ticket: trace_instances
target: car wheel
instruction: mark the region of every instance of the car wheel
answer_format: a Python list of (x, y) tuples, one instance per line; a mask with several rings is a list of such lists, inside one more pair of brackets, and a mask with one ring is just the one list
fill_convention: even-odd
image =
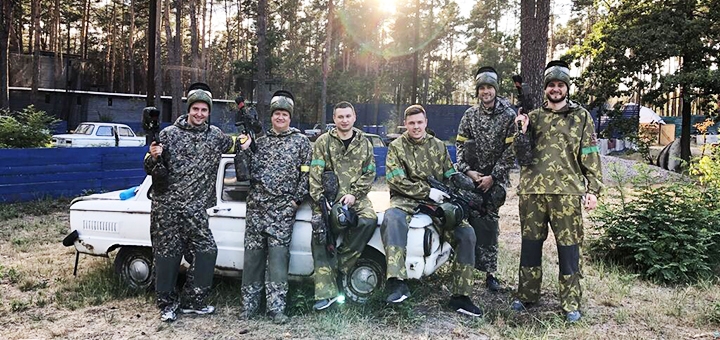
[(360, 303), (364, 303), (376, 292), (383, 286), (386, 269), (385, 257), (378, 251), (369, 247), (363, 253), (361, 257), (351, 269), (342, 276), (342, 287), (346, 297), (355, 302)]
[(115, 271), (122, 281), (130, 288), (136, 290), (148, 290), (152, 287), (154, 280), (154, 274), (152, 250), (148, 247), (122, 247), (118, 252), (114, 263), (115, 267)]

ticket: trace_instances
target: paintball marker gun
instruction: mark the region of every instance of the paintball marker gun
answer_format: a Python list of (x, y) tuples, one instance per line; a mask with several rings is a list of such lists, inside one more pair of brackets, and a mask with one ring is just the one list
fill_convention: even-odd
[(469, 217), (470, 209), (482, 212), (485, 210), (483, 206), (484, 200), (481, 194), (477, 193), (475, 186), (470, 177), (462, 173), (456, 173), (451, 176), (449, 186), (431, 176), (428, 177), (428, 182), (431, 187), (445, 192), (449, 197), (446, 201), (460, 207), (464, 213), (464, 217)]
[[(239, 107), (235, 117), (235, 125), (239, 133), (251, 138), (250, 150), (254, 153), (257, 152), (256, 134), (262, 132), (262, 126), (254, 115), (248, 112), (247, 107), (244, 106), (244, 97), (241, 96), (236, 99)], [(236, 176), (238, 181), (246, 181), (250, 179), (249, 160), (247, 156), (242, 151), (241, 153), (239, 144), (244, 144), (247, 139), (240, 139), (237, 146), (238, 150), (235, 157), (235, 164)], [(243, 106), (239, 104), (243, 102)]]
[[(156, 107), (144, 107), (142, 115), (142, 126), (146, 136), (146, 145), (150, 146), (154, 142), (160, 144), (159, 134), (160, 130), (160, 124), (159, 120), (160, 112)], [(153, 192), (162, 192), (166, 190), (168, 185), (167, 179), (168, 171), (165, 165), (165, 153), (162, 153), (157, 164), (152, 170), (150, 174), (152, 177), (152, 186)]]
[[(512, 78), (516, 89), (518, 94), (519, 99), (523, 114), (528, 115), (533, 109), (531, 100), (529, 96), (529, 88), (527, 84), (523, 84), (523, 78), (519, 75), (514, 75)], [(518, 131), (522, 130), (521, 129), (521, 123), (518, 123)]]
[(327, 253), (330, 257), (334, 257), (336, 250), (336, 238), (332, 231), (331, 224), (331, 212), (330, 214), (331, 204), (337, 195), (339, 186), (338, 179), (333, 171), (324, 171), (321, 180), (322, 180), (324, 192), (322, 194), (318, 203), (320, 207), (321, 215), (321, 221), (313, 221), (313, 235), (316, 239), (317, 244), (325, 245)]

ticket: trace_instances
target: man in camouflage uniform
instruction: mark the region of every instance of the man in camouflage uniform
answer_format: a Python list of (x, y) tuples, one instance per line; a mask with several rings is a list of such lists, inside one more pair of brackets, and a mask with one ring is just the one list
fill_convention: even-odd
[[(155, 265), (157, 304), (161, 311), (161, 321), (174, 321), (179, 305), (183, 313), (210, 314), (215, 308), (204, 303), (211, 288), (217, 251), (217, 247), (208, 225), (207, 209), (215, 203), (215, 180), (222, 153), (231, 152), (234, 143), (232, 138), (224, 134), (217, 128), (206, 123), (212, 108), (212, 97), (209, 91), (199, 89), (189, 92), (187, 99), (188, 113), (178, 118), (173, 125), (162, 130), (159, 135), (160, 143), (153, 142), (144, 161), (144, 168), (148, 174), (161, 175), (165, 179), (161, 185), (154, 185), (152, 190), (151, 223), (150, 231)], [(184, 287), (184, 293), (181, 301), (175, 290), (179, 267), (183, 254), (192, 254), (191, 264)]]
[(602, 189), (600, 160), (593, 121), (587, 110), (567, 98), (570, 81), (568, 65), (561, 61), (551, 61), (546, 68), (544, 78), (546, 101), (541, 108), (534, 110), (527, 115), (519, 114), (516, 120), (522, 127), (514, 142), (516, 154), (521, 167), (519, 190), (519, 211), (522, 233), (521, 255), (517, 299), (512, 304), (512, 308), (519, 311), (539, 300), (542, 277), (541, 263), (543, 242), (548, 237), (548, 223), (552, 229), (557, 243), (559, 268), (559, 295), (562, 308), (569, 322), (576, 322), (581, 318), (580, 307), (582, 293), (580, 283), (582, 275), (580, 264), (583, 229), (582, 208), (584, 200), (585, 209), (592, 210), (597, 206), (597, 197)]
[(377, 216), (367, 195), (371, 188), (376, 174), (373, 147), (362, 131), (353, 127), (356, 120), (356, 114), (353, 106), (348, 102), (341, 102), (334, 106), (333, 120), (337, 127), (318, 137), (313, 146), (313, 154), (310, 172), (310, 195), (315, 205), (313, 213), (313, 229), (323, 228), (321, 215), (318, 206), (324, 193), (324, 187), (322, 182), (323, 172), (332, 171), (338, 178), (337, 196), (330, 199), (329, 205), (338, 204), (346, 206), (358, 215), (358, 224), (343, 231), (337, 230), (333, 232), (335, 238), (343, 234), (342, 245), (338, 248), (336, 257), (330, 257), (321, 237), (313, 237), (312, 250), (314, 261), (315, 298), (317, 302), (314, 306), (314, 310), (323, 310), (331, 306), (338, 299), (338, 289), (336, 281), (336, 270), (346, 274), (355, 264), (361, 255), (365, 246), (373, 234), (377, 225)]
[[(412, 105), (405, 110), (404, 114), (407, 131), (389, 145), (386, 161), (386, 177), (390, 192), (390, 207), (385, 213), (381, 229), (381, 235), (385, 248), (387, 263), (387, 288), (390, 293), (386, 299), (387, 303), (401, 303), (411, 295), (404, 281), (407, 277), (406, 260), (407, 235), (410, 221), (419, 205), (438, 206), (448, 194), (429, 186), (427, 179), (429, 175), (439, 180), (447, 180), (455, 171), (444, 142), (426, 133), (427, 117), (424, 108), (419, 105)], [(473, 230), (465, 223), (458, 221), (453, 230), (444, 230), (445, 233), (452, 232), (456, 256), (453, 265), (453, 281), (450, 307), (460, 313), (476, 317), (482, 315), (482, 311), (468, 297), (472, 293), (475, 238)]]
[[(265, 288), (268, 313), (276, 323), (285, 323), (288, 319), (285, 314), (288, 285), (289, 248), (296, 212), (308, 192), (308, 175), (311, 156), (311, 146), (309, 140), (298, 130), (289, 126), (294, 110), (294, 98), (290, 92), (281, 90), (274, 94), (270, 103), (272, 128), (266, 131), (265, 135), (257, 138), (257, 153), (253, 153), (249, 147), (252, 141), (249, 137), (240, 134), (240, 140), (247, 138), (241, 145), (240, 155), (249, 158), (251, 188), (248, 199), (244, 243), (244, 259), (242, 283), (243, 312), (241, 318), (250, 318), (258, 312), (263, 288)], [(264, 281), (267, 262), (268, 282)]]
[[(499, 209), (505, 201), (505, 188), (509, 183), (508, 171), (516, 164), (511, 144), (516, 130), (514, 122), (516, 114), (505, 99), (497, 96), (498, 84), (498, 74), (493, 68), (485, 66), (479, 69), (475, 76), (476, 92), (479, 103), (466, 111), (461, 119), (456, 140), (457, 152), (457, 170), (466, 174), (477, 184), (479, 190), (484, 193), (486, 211), (480, 212), (473, 210), (469, 219), (470, 224), (473, 228), (476, 236), (475, 259), (475, 269), (486, 273), (486, 287), (492, 291), (500, 291), (501, 284), (493, 274), (497, 269), (497, 259), (499, 228)], [(476, 144), (474, 148), (466, 148), (465, 142), (472, 141)]]

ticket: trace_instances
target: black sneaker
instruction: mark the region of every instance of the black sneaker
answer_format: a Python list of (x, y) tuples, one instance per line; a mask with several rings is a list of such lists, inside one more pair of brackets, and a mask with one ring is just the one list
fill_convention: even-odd
[(513, 300), (510, 307), (513, 311), (520, 312), (525, 311), (526, 309), (525, 303), (519, 300)]
[(479, 307), (475, 306), (468, 296), (461, 295), (463, 296), (452, 296), (449, 304), (452, 309), (461, 314), (473, 317), (482, 317), (483, 312)]
[(487, 275), (486, 278), (486, 285), (487, 289), (493, 292), (498, 292), (502, 290), (502, 286), (499, 280), (492, 275)]
[(176, 320), (177, 320), (177, 315), (176, 311), (177, 307), (175, 306), (168, 306), (161, 310), (161, 315), (160, 317), (161, 321), (166, 322), (172, 322)]
[(402, 280), (392, 278), (387, 281), (387, 291), (390, 292), (386, 299), (386, 302), (391, 303), (400, 303), (410, 297), (410, 293), (406, 283)]

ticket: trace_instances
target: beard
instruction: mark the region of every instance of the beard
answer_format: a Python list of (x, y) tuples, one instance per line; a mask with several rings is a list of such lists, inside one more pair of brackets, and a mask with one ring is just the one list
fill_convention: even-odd
[(566, 100), (567, 98), (567, 94), (566, 94), (561, 97), (557, 99), (553, 98), (554, 97), (550, 95), (546, 95), (546, 99), (550, 102), (555, 104), (560, 103)]

